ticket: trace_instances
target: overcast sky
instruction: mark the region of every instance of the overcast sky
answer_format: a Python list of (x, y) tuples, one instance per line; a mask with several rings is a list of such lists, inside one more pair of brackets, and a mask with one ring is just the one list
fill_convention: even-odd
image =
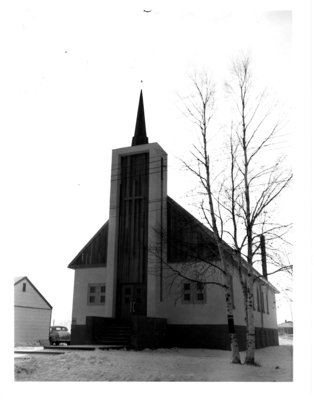
[[(194, 139), (190, 125), (182, 115), (177, 94), (186, 91), (189, 72), (205, 69), (210, 71), (219, 88), (228, 77), (232, 59), (242, 51), (251, 55), (258, 84), (267, 86), (279, 100), (288, 116), (291, 110), (292, 55), (291, 51), (292, 15), (287, 1), (275, 8), (260, 2), (249, 8), (235, 6), (228, 2), (190, 1), (62, 1), (48, 2), (20, 2), (18, 7), (12, 6), (10, 30), (12, 34), (6, 48), (11, 59), (6, 86), (8, 95), (4, 106), (8, 152), (3, 156), (9, 174), (4, 180), (10, 195), (6, 205), (5, 259), (12, 277), (26, 275), (53, 306), (53, 320), (58, 323), (71, 319), (74, 271), (67, 269), (68, 264), (108, 218), (109, 206), (111, 150), (115, 148), (130, 146), (134, 131), (139, 93), (143, 89), (147, 132), (150, 142), (158, 142), (169, 155), (168, 194), (192, 212), (188, 194), (194, 183), (185, 178), (178, 158), (186, 156)], [(277, 148), (289, 155), (291, 151), (291, 128), (288, 122), (285, 132), (285, 137)], [(279, 322), (292, 316), (286, 306), (284, 311), (278, 315)], [(221, 155), (221, 148), (216, 147), (217, 157)], [(285, 201), (288, 208), (291, 204), (288, 197)], [(144, 9), (153, 11), (145, 14)]]

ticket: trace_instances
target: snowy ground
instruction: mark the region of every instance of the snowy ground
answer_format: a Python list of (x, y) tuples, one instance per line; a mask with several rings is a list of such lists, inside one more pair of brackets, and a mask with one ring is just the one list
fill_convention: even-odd
[[(150, 381), (201, 381), (258, 382), (287, 382), (292, 381), (292, 345), (282, 345), (256, 350), (256, 360), (260, 365), (259, 367), (232, 365), (230, 361), (230, 355), (229, 351), (202, 349), (165, 349), (136, 351), (116, 350), (109, 351), (96, 349), (95, 351), (66, 351), (60, 355), (37, 355), (29, 354), (24, 358), (20, 356), (15, 358), (15, 381), (135, 381), (139, 382)], [(241, 357), (244, 359), (244, 352)]]

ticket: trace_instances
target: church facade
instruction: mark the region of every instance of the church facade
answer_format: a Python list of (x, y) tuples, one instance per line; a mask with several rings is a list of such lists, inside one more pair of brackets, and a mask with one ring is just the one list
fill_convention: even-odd
[[(75, 271), (72, 315), (71, 344), (127, 344), (135, 348), (170, 346), (201, 347), (226, 349), (230, 348), (224, 292), (219, 284), (221, 277), (210, 267), (219, 263), (213, 233), (167, 195), (167, 153), (156, 143), (148, 143), (146, 132), (143, 98), (141, 91), (134, 137), (130, 147), (113, 150), (112, 163), (109, 219), (71, 262), (68, 267)], [(278, 340), (275, 295), (277, 291), (264, 276), (255, 280), (254, 300), (257, 347), (278, 345)], [(245, 314), (239, 277), (232, 266), (232, 251), (226, 244), (226, 253), (230, 252), (229, 263), (229, 280), (232, 291), (235, 325), (241, 350), (245, 348)], [(205, 284), (209, 278), (217, 284)]]

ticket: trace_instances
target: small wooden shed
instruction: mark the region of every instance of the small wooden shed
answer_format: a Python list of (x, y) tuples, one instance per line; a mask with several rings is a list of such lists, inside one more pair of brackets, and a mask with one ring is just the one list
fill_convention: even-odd
[(47, 341), (49, 338), (49, 330), (51, 319), (52, 307), (44, 297), (26, 276), (15, 278), (14, 285), (14, 295), (15, 329), (15, 345), (33, 345), (43, 340)]

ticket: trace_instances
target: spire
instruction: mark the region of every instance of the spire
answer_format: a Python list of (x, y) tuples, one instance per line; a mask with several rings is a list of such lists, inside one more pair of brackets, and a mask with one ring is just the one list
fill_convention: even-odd
[(134, 146), (148, 143), (148, 139), (146, 135), (146, 128), (145, 121), (144, 108), (142, 91), (141, 89), (140, 96), (138, 110), (136, 123), (135, 132), (132, 141), (132, 146)]

